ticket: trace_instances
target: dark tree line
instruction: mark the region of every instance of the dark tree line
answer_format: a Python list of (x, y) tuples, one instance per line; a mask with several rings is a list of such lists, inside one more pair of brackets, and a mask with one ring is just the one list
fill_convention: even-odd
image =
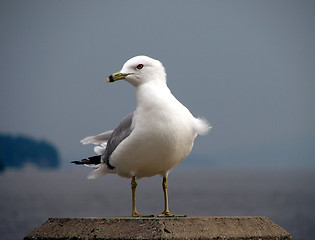
[(23, 167), (27, 163), (31, 163), (41, 168), (56, 168), (60, 166), (60, 161), (59, 154), (57, 150), (53, 145), (46, 141), (38, 141), (27, 137), (21, 136), (0, 135), (0, 171), (7, 167), (12, 167), (19, 168)]

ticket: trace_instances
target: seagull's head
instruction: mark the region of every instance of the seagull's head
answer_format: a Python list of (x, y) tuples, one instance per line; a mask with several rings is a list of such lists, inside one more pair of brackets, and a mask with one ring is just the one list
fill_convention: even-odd
[(137, 56), (130, 59), (125, 63), (120, 71), (111, 75), (107, 78), (107, 82), (114, 82), (118, 80), (125, 80), (134, 86), (137, 87), (142, 84), (150, 82), (165, 83), (166, 81), (166, 75), (165, 70), (161, 62), (152, 58), (145, 56)]

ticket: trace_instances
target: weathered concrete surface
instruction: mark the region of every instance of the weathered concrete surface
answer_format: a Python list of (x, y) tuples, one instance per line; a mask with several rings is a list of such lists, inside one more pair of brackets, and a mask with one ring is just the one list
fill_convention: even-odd
[(287, 240), (292, 239), (289, 233), (265, 217), (191, 217), (169, 218), (158, 218), (160, 217), (146, 218), (118, 217), (109, 217), (105, 218), (51, 218), (40, 227), (36, 229), (23, 239), (27, 240), (34, 239), (40, 240), (73, 239), (168, 239), (214, 239), (247, 240), (251, 239), (260, 240)]

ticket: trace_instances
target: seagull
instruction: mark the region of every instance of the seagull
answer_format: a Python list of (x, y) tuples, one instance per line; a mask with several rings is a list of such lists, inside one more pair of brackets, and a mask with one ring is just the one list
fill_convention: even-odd
[(211, 125), (203, 118), (195, 118), (187, 108), (174, 97), (167, 85), (165, 70), (161, 62), (152, 58), (145, 56), (137, 56), (130, 59), (125, 63), (120, 71), (109, 76), (106, 81), (110, 83), (120, 80), (125, 80), (136, 88), (137, 103), (136, 110), (125, 117), (114, 130), (108, 131), (95, 136), (90, 136), (83, 139), (80, 143), (87, 144), (93, 144), (98, 145), (93, 149), (98, 155), (77, 161), (71, 162), (80, 165), (93, 166), (94, 170), (87, 178), (94, 179), (109, 173), (117, 174), (122, 177), (131, 178), (132, 200), (132, 217), (138, 217), (153, 216), (147, 215), (139, 214), (136, 208), (136, 189), (137, 185), (136, 180), (146, 177), (151, 177), (160, 174), (163, 178), (162, 184), (164, 195), (164, 212), (158, 217), (167, 217), (180, 216), (172, 214), (169, 210), (168, 199), (168, 175), (172, 168), (173, 168), (186, 158), (191, 151), (194, 143), (194, 140), (198, 134), (204, 135), (211, 129)]

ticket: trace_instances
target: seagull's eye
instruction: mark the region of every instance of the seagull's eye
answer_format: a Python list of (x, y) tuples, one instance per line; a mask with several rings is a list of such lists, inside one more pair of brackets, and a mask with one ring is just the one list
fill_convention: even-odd
[(136, 68), (138, 69), (142, 69), (143, 68), (143, 64), (139, 64), (139, 66), (138, 64)]

